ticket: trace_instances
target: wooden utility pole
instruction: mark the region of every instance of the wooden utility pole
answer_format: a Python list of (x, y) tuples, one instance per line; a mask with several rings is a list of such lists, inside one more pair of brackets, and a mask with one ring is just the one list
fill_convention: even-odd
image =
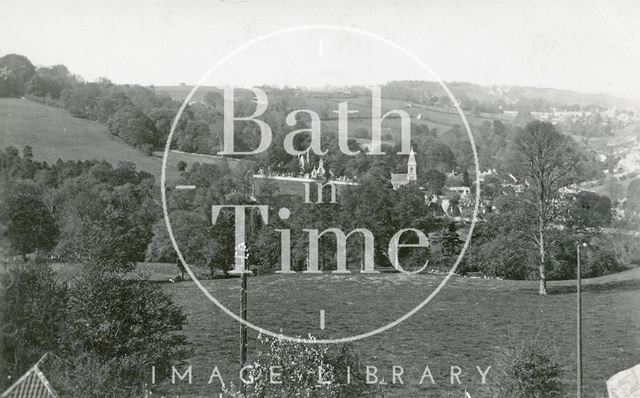
[[(243, 272), (241, 275), (241, 317), (243, 321), (247, 321), (247, 273)], [(240, 356), (241, 366), (244, 367), (247, 361), (247, 326), (243, 323), (241, 323), (240, 338), (241, 336), (241, 351)], [(246, 395), (246, 387), (245, 383), (241, 383), (241, 391), (244, 397)]]
[(582, 339), (581, 316), (581, 246), (580, 242), (577, 246), (577, 276), (576, 280), (577, 288), (577, 398), (582, 398)]
[[(245, 323), (247, 320), (247, 279), (246, 262), (245, 264), (245, 269), (240, 273), (241, 287), (241, 318), (244, 322), (240, 323), (240, 357), (241, 369), (247, 364), (247, 327)], [(244, 257), (245, 263), (248, 258), (248, 251), (245, 243), (243, 243), (236, 248), (236, 256)], [(246, 384), (241, 381), (240, 386), (242, 397), (246, 396)]]
[[(241, 317), (243, 321), (247, 321), (247, 273), (242, 273), (241, 278)], [(243, 322), (241, 325), (241, 362), (243, 366), (246, 364), (247, 348), (247, 327)]]

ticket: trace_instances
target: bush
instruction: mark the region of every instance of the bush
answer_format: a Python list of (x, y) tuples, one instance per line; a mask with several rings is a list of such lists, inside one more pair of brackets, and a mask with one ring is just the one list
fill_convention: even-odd
[[(362, 369), (351, 345), (347, 344), (338, 348), (332, 345), (296, 343), (270, 337), (258, 336), (261, 346), (252, 364), (251, 376), (245, 375), (246, 379), (254, 378), (254, 384), (247, 384), (246, 397), (354, 397), (365, 395), (367, 387)], [(282, 375), (276, 378), (281, 384), (270, 383), (270, 369), (274, 368)], [(243, 397), (236, 386), (232, 385), (225, 392), (234, 397)], [(320, 370), (322, 379), (328, 383), (323, 385), (318, 384)], [(347, 371), (352, 376), (347, 384)]]
[(25, 256), (37, 249), (49, 250), (55, 245), (58, 234), (56, 222), (50, 208), (45, 202), (42, 188), (32, 181), (28, 180), (12, 180), (6, 185), (0, 188), (1, 193), (0, 200), (0, 221), (6, 228), (5, 235), (13, 249), (18, 253)]
[(111, 370), (115, 365), (116, 360), (109, 362), (102, 362), (90, 354), (82, 353), (73, 358), (71, 362), (61, 360), (55, 357), (51, 360), (47, 359), (42, 369), (52, 384), (54, 389), (61, 397), (76, 398), (117, 398), (135, 395), (140, 393), (127, 386), (123, 386)]
[(13, 382), (25, 372), (45, 353), (49, 351), (57, 352), (64, 316), (64, 311), (66, 300), (66, 289), (55, 281), (55, 276), (49, 265), (27, 263), (14, 269), (2, 276), (2, 285), (6, 286), (0, 299), (0, 323), (2, 327), (0, 331), (0, 374), (9, 376), (0, 379), (0, 387), (6, 382)]
[(181, 172), (186, 170), (187, 165), (188, 164), (184, 161), (181, 160), (177, 162), (177, 166), (176, 166), (178, 171), (182, 171)]
[[(591, 278), (618, 272), (624, 269), (624, 268), (617, 259), (618, 254), (616, 246), (617, 242), (624, 238), (618, 238), (614, 240), (601, 234), (588, 238), (589, 245), (581, 251), (581, 274), (583, 278)], [(576, 278), (577, 264), (577, 259), (576, 242), (582, 239), (578, 236), (566, 234), (559, 238), (550, 252), (549, 266), (547, 275), (549, 280), (564, 280)]]
[(637, 237), (621, 235), (623, 236), (616, 236), (616, 239), (611, 240), (611, 249), (615, 254), (617, 260), (624, 266), (640, 266), (640, 245), (637, 244)]
[(600, 249), (592, 253), (589, 254), (582, 269), (582, 277), (589, 278), (618, 272), (624, 269), (617, 261), (615, 254), (612, 250)]
[(463, 267), (459, 272), (465, 272), (478, 271), (487, 276), (518, 280), (531, 279), (536, 278), (535, 267), (531, 265), (537, 264), (537, 260), (527, 244), (516, 234), (510, 234), (506, 235), (501, 235), (481, 243), (473, 244), (465, 257), (465, 261)]
[(563, 387), (561, 380), (561, 366), (553, 359), (550, 347), (541, 342), (537, 336), (533, 338), (527, 338), (517, 344), (511, 349), (496, 353), (496, 361), (503, 378), (498, 380), (496, 390), (497, 396), (507, 398), (554, 398), (562, 395)]
[(139, 146), (139, 150), (147, 156), (152, 156), (153, 154), (153, 147), (152, 145), (148, 143), (144, 143)]
[(133, 269), (136, 261), (144, 259), (143, 254), (148, 242), (147, 233), (143, 225), (131, 219), (125, 210), (108, 205), (103, 209), (92, 219), (81, 214), (70, 212), (62, 216), (62, 223), (61, 236), (55, 249), (54, 253), (67, 260), (88, 263), (93, 263), (112, 271), (127, 271)]
[[(101, 383), (108, 383), (101, 390), (109, 391), (116, 387), (126, 389), (133, 395), (140, 394), (152, 365), (158, 370), (156, 376), (162, 379), (169, 374), (170, 366), (187, 358), (190, 353), (184, 336), (180, 333), (186, 322), (186, 315), (158, 285), (145, 281), (135, 281), (123, 279), (122, 275), (101, 273), (94, 271), (90, 272), (70, 290), (66, 324), (65, 343), (74, 361), (78, 354), (87, 354), (93, 367), (104, 369)], [(82, 372), (83, 366), (74, 365)]]
[(0, 298), (0, 374), (10, 376), (0, 378), (0, 387), (6, 387), (24, 373), (46, 353), (60, 361), (47, 373), (62, 396), (89, 398), (140, 396), (151, 366), (156, 366), (156, 377), (160, 380), (169, 374), (170, 365), (183, 360), (190, 354), (184, 336), (180, 333), (186, 321), (184, 313), (159, 286), (151, 283), (127, 280), (121, 275), (100, 273), (93, 269), (68, 288), (56, 282), (54, 273), (48, 265), (28, 263), (3, 276), (3, 285), (7, 286)]

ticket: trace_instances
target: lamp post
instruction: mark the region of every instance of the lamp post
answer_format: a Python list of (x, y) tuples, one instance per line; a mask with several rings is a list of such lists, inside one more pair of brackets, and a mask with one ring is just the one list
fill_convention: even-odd
[(576, 245), (577, 255), (577, 275), (576, 279), (577, 295), (577, 370), (577, 398), (582, 398), (582, 336), (581, 313), (581, 246), (587, 247), (586, 243), (579, 244)]

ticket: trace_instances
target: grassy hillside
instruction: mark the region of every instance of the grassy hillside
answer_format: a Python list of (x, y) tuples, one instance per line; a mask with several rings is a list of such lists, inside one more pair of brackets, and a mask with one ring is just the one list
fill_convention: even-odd
[(514, 98), (541, 98), (551, 103), (572, 105), (570, 104), (575, 104), (583, 106), (588, 105), (597, 105), (602, 107), (613, 108), (619, 107), (624, 108), (629, 108), (638, 106), (638, 101), (633, 99), (620, 98), (605, 94), (582, 93), (573, 91), (550, 88), (526, 87), (516, 87), (507, 88), (507, 96)]
[[(353, 132), (360, 127), (370, 130), (371, 105), (370, 104), (371, 98), (367, 96), (358, 96), (346, 97), (342, 95), (327, 93), (299, 92), (296, 97), (303, 104), (304, 108), (316, 111), (323, 120), (330, 118), (325, 123), (330, 130), (337, 130), (337, 114), (331, 111), (337, 110), (340, 102), (348, 101), (350, 111), (358, 111), (349, 115), (349, 131)], [(440, 133), (446, 131), (456, 124), (461, 125), (463, 124), (459, 115), (454, 111), (450, 111), (439, 108), (396, 100), (382, 98), (382, 105), (383, 114), (393, 109), (402, 109), (411, 115), (413, 121), (420, 124), (426, 124), (431, 128), (437, 128)], [(163, 86), (155, 88), (157, 92), (167, 93), (174, 100), (183, 101), (191, 90), (193, 86)], [(476, 126), (485, 121), (492, 121), (496, 119), (507, 121), (503, 116), (497, 115), (474, 116), (465, 114), (470, 125)], [(221, 94), (221, 89), (205, 86), (198, 89), (192, 100), (202, 100), (207, 91)], [(391, 119), (384, 122), (383, 126), (385, 131), (395, 131), (399, 130), (398, 120)], [(250, 96), (248, 91), (240, 91), (238, 95)], [(422, 113), (421, 120), (415, 118)]]
[(139, 169), (146, 171), (156, 176), (160, 176), (161, 166), (161, 159), (147, 156), (128, 145), (108, 132), (106, 126), (96, 122), (73, 117), (67, 111), (39, 104), (25, 99), (7, 98), (0, 98), (0, 144), (3, 148), (12, 145), (20, 149), (26, 145), (30, 145), (33, 149), (35, 159), (44, 160), (50, 163), (60, 158), (67, 160), (89, 160), (93, 159), (104, 160), (115, 164), (119, 161), (134, 161)]
[[(481, 385), (475, 366), (497, 366), (492, 353), (499, 347), (508, 348), (513, 340), (539, 333), (552, 346), (565, 371), (566, 396), (575, 396), (575, 289), (571, 281), (551, 282), (549, 297), (538, 297), (536, 282), (469, 279), (455, 277), (424, 309), (402, 324), (384, 333), (355, 343), (363, 365), (377, 366), (379, 374), (390, 380), (392, 365), (404, 366), (406, 384), (386, 387), (385, 397), (431, 396), (460, 397), (466, 387), (472, 396), (490, 396), (488, 388)], [(364, 332), (386, 323), (406, 312), (427, 295), (442, 277), (426, 275), (408, 277), (396, 274), (336, 276), (295, 274), (288, 276), (267, 276), (248, 279), (249, 320), (263, 327), (293, 335), (312, 334), (321, 338)], [(638, 269), (619, 274), (585, 281), (583, 299), (584, 397), (606, 397), (605, 381), (616, 372), (635, 365), (640, 355), (640, 281)], [(238, 368), (238, 324), (207, 300), (191, 281), (164, 285), (187, 312), (190, 320), (186, 331), (196, 350), (192, 358), (194, 385), (157, 385), (157, 391), (174, 396), (212, 396), (220, 392), (219, 382), (207, 384), (212, 368), (218, 365), (226, 382), (235, 381)], [(233, 311), (239, 308), (239, 280), (202, 281), (205, 287)], [(449, 385), (450, 365), (463, 368), (463, 386)], [(417, 384), (427, 364), (437, 384)], [(326, 330), (319, 330), (319, 311), (326, 310)], [(250, 330), (249, 355), (256, 349), (256, 333)], [(494, 368), (489, 374), (488, 384), (495, 384), (497, 372)]]
[[(24, 99), (10, 98), (0, 98), (0, 148), (12, 145), (21, 150), (26, 144), (33, 148), (35, 159), (52, 163), (60, 158), (66, 160), (105, 160), (115, 165), (120, 161), (133, 161), (139, 170), (145, 171), (159, 178), (161, 173), (162, 161), (162, 152), (157, 152), (152, 156), (147, 156), (108, 132), (106, 126), (94, 121), (73, 117), (68, 111), (47, 106)], [(178, 176), (177, 161), (184, 160), (189, 166), (195, 162), (216, 164), (222, 162), (222, 158), (202, 155), (171, 152), (168, 160), (167, 175), (170, 179)], [(243, 160), (228, 159), (232, 171), (243, 172), (251, 165)]]
[[(195, 162), (219, 165), (227, 164), (232, 173), (238, 176), (244, 176), (248, 171), (253, 169), (254, 161), (241, 159), (225, 157), (213, 155), (208, 155), (193, 153), (188, 153), (171, 150), (167, 160), (167, 177), (173, 177), (177, 175), (177, 163), (180, 161), (184, 161), (189, 167)], [(161, 160), (163, 156), (163, 152), (154, 152), (153, 156)]]
[[(551, 103), (569, 105), (597, 105), (605, 107), (620, 107), (625, 108), (638, 106), (637, 100), (619, 98), (604, 94), (585, 93), (561, 89), (515, 86), (483, 86), (476, 84), (464, 82), (447, 82), (447, 86), (455, 93), (464, 93), (468, 98), (480, 101), (492, 102), (498, 99), (503, 99), (508, 102), (524, 99), (541, 99)], [(155, 86), (156, 91), (168, 93), (173, 99), (182, 101), (187, 95), (193, 86)], [(419, 84), (428, 87), (438, 95), (444, 95), (440, 86), (437, 82), (419, 82)], [(194, 99), (201, 99), (207, 91), (220, 91), (214, 87), (205, 86), (196, 92)]]

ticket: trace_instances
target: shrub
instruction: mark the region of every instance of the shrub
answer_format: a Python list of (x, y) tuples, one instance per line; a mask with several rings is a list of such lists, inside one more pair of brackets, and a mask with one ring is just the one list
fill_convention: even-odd
[(507, 398), (554, 398), (562, 395), (563, 387), (561, 380), (561, 366), (553, 359), (550, 347), (541, 342), (537, 336), (533, 338), (526, 338), (522, 341), (515, 344), (512, 349), (501, 351), (496, 354), (496, 362), (503, 377), (497, 381), (497, 396)]
[[(97, 367), (103, 367), (106, 373), (101, 379), (104, 383), (114, 382), (120, 387), (127, 389), (133, 394), (140, 393), (145, 379), (152, 365), (157, 368), (157, 376), (161, 379), (168, 375), (170, 364), (178, 362), (186, 358), (189, 354), (185, 337), (180, 333), (186, 322), (186, 315), (158, 285), (145, 281), (135, 281), (123, 279), (121, 275), (103, 273), (94, 271), (90, 272), (70, 290), (66, 325), (65, 342), (73, 358), (82, 352), (92, 357), (89, 361)], [(105, 391), (117, 386), (107, 386)]]
[(623, 268), (617, 261), (615, 254), (612, 250), (604, 249), (600, 249), (587, 256), (582, 272), (582, 276), (587, 278), (610, 274), (621, 271)]
[(148, 242), (147, 233), (144, 226), (129, 217), (126, 210), (117, 208), (110, 205), (97, 211), (100, 212), (92, 219), (81, 214), (75, 213), (75, 208), (63, 215), (62, 220), (61, 236), (55, 249), (54, 253), (67, 260), (81, 262), (98, 264), (108, 270), (127, 271), (133, 269), (136, 261), (141, 260)]
[(6, 229), (5, 235), (14, 250), (23, 256), (37, 249), (49, 250), (55, 245), (58, 234), (58, 230), (52, 212), (43, 199), (44, 195), (41, 187), (32, 181), (26, 180), (12, 180), (7, 185), (0, 188), (0, 222), (5, 225)]
[(624, 236), (616, 236), (616, 239), (612, 239), (610, 245), (613, 252), (621, 265), (627, 265), (640, 266), (640, 245), (637, 244), (637, 237)]
[(9, 375), (9, 379), (3, 377), (0, 381), (0, 385), (6, 382), (13, 382), (35, 363), (43, 354), (49, 351), (57, 351), (64, 317), (64, 311), (66, 299), (66, 289), (55, 281), (55, 276), (49, 265), (27, 263), (14, 269), (2, 276), (2, 285), (6, 286), (0, 299), (0, 323), (2, 327), (0, 331), (0, 374)]
[(42, 369), (52, 384), (54, 389), (61, 397), (76, 398), (117, 398), (130, 396), (139, 393), (128, 386), (121, 385), (117, 377), (111, 371), (117, 360), (105, 362), (100, 361), (93, 355), (85, 353), (80, 353), (69, 361), (65, 361), (55, 357), (51, 360), (47, 359)]
[[(618, 272), (624, 269), (618, 260), (619, 251), (616, 245), (625, 238), (618, 238), (614, 240), (602, 234), (599, 234), (588, 238), (589, 245), (581, 251), (581, 274), (583, 278), (590, 278)], [(576, 279), (577, 259), (576, 242), (580, 241), (581, 237), (569, 234), (559, 237), (555, 245), (550, 251), (548, 273), (547, 275), (549, 280)]]
[(465, 259), (466, 266), (464, 271), (470, 271), (474, 268), (488, 276), (519, 280), (530, 279), (535, 276), (535, 269), (529, 264), (536, 264), (535, 258), (528, 246), (524, 244), (517, 234), (499, 235), (493, 239), (480, 244), (474, 245)]
[(153, 154), (153, 147), (152, 145), (148, 143), (144, 143), (139, 146), (139, 150), (147, 156), (152, 156)]
[(178, 161), (176, 166), (178, 171), (185, 171), (187, 166), (187, 163), (185, 161), (179, 160), (181, 161)]
[(7, 286), (0, 298), (0, 374), (9, 376), (0, 379), (0, 387), (5, 387), (26, 371), (47, 352), (58, 361), (47, 373), (62, 396), (89, 398), (140, 396), (152, 365), (157, 369), (156, 377), (160, 380), (169, 374), (170, 365), (183, 360), (190, 354), (184, 336), (180, 333), (186, 321), (184, 313), (159, 286), (148, 282), (126, 280), (120, 275), (97, 272), (95, 267), (68, 288), (56, 282), (54, 273), (48, 265), (28, 263), (3, 276), (3, 285)]
[[(258, 338), (262, 346), (252, 363), (251, 376), (245, 375), (247, 379), (254, 378), (254, 384), (247, 384), (246, 397), (355, 397), (365, 395), (367, 387), (364, 376), (357, 357), (351, 345), (347, 344), (338, 348), (332, 345), (296, 343), (260, 335)], [(231, 385), (226, 392), (234, 397), (244, 397), (236, 386)], [(271, 368), (282, 375), (276, 378), (281, 384), (270, 383)], [(320, 371), (322, 379), (326, 384), (318, 385)], [(346, 381), (349, 373), (350, 381)]]

